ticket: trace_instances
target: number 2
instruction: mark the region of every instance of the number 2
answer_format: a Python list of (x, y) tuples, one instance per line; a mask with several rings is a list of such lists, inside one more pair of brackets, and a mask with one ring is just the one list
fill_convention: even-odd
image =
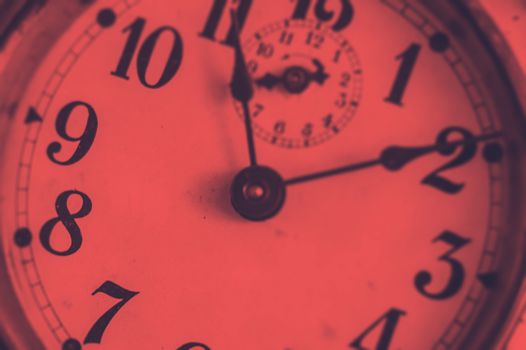
[(457, 156), (446, 164), (431, 173), (422, 180), (422, 184), (430, 186), (447, 194), (457, 194), (464, 188), (465, 184), (453, 182), (440, 174), (443, 172), (461, 166), (465, 164), (474, 158), (477, 152), (477, 146), (474, 135), (469, 131), (460, 127), (450, 127), (441, 132), (438, 137), (436, 143), (438, 146), (447, 144), (449, 136), (454, 133), (460, 133), (464, 142), (464, 143), (458, 146), (446, 147), (438, 152), (444, 156), (449, 156), (453, 154), (457, 148), (461, 148), (461, 150)]

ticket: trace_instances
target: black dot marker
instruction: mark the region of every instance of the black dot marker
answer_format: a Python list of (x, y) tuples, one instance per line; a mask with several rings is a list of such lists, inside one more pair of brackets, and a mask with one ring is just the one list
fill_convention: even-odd
[(69, 339), (65, 341), (62, 346), (62, 350), (81, 350), (82, 348), (82, 347), (79, 341), (75, 339)]
[(479, 281), (485, 288), (490, 289), (495, 289), (498, 285), (498, 274), (495, 272), (488, 272), (490, 273), (485, 273), (477, 275), (477, 277)]
[(446, 34), (439, 32), (434, 34), (429, 38), (429, 44), (432, 50), (438, 53), (442, 53), (444, 52), (450, 48), (450, 42), (449, 38)]
[(32, 234), (30, 230), (26, 228), (20, 228), (15, 232), (14, 239), (15, 243), (18, 247), (22, 248), (26, 247), (30, 245), (32, 240)]
[(97, 21), (100, 26), (105, 28), (110, 27), (114, 24), (116, 20), (116, 16), (115, 12), (111, 9), (104, 9), (99, 12), (97, 17)]
[(501, 161), (503, 157), (503, 151), (501, 145), (498, 143), (489, 143), (484, 146), (483, 152), (483, 156), (485, 160), (489, 163), (496, 163)]

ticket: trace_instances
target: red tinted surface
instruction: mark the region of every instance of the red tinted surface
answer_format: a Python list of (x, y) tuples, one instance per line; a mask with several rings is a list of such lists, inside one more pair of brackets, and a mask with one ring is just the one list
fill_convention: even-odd
[[(97, 2), (54, 46), (28, 90), (9, 141), (19, 150), (8, 155), (5, 171), (4, 192), (15, 208), (2, 225), (6, 252), (15, 256), (11, 271), (20, 301), (34, 329), (47, 348), (156, 349), (200, 350), (205, 349), (303, 350), (336, 349), (444, 349), (457, 343), (484, 303), (498, 245), (507, 207), (498, 205), (509, 196), (507, 151), (500, 135), (501, 120), (493, 102), (493, 93), (473, 64), (476, 59), (459, 47), (445, 25), (424, 8), (401, 1), (329, 1), (322, 7), (308, 1), (269, 3), (258, 1), (218, 2), (138, 1)], [(239, 186), (243, 199), (257, 209), (283, 185), (287, 196), (266, 221), (249, 220), (253, 213), (231, 206), (233, 178), (249, 165), (247, 124), (252, 125), (257, 165), (270, 167), (284, 182), (257, 175)], [(243, 98), (232, 96), (236, 26), (231, 27), (229, 10), (238, 11), (244, 57), (254, 94), (248, 105), (251, 123), (244, 121)], [(32, 245), (14, 244), (11, 233), (26, 227), (33, 235)], [(23, 124), (30, 106), (35, 110), (28, 124)], [(512, 349), (520, 349), (521, 340), (514, 339)]]

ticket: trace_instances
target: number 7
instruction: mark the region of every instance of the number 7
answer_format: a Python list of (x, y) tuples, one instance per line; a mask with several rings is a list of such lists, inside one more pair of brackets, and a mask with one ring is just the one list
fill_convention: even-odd
[(84, 341), (84, 344), (93, 343), (100, 344), (103, 335), (106, 329), (113, 318), (122, 307), (135, 296), (140, 292), (136, 292), (130, 291), (110, 281), (106, 281), (97, 289), (91, 295), (95, 295), (99, 293), (103, 293), (117, 299), (121, 299), (121, 301), (115, 305), (100, 317), (89, 331)]

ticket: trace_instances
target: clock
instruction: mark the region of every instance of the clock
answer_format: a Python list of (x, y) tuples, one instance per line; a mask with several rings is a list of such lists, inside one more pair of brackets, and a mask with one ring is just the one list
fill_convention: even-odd
[(501, 349), (516, 326), (522, 304), (525, 258), (526, 132), (521, 74), (491, 21), (477, 1), (387, 0), (288, 0), (269, 2), (258, 0), (70, 0), (36, 1), (1, 1), (0, 30), (0, 327), (2, 349), (340, 350)]

